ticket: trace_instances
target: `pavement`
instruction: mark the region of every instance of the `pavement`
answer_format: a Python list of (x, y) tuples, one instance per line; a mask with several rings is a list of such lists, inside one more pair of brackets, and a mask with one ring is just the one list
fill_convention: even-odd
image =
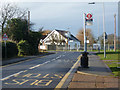
[(78, 89), (81, 90), (87, 90), (91, 89), (90, 90), (94, 89), (97, 90), (95, 89), (99, 90), (97, 89), (101, 90), (103, 89), (107, 90), (105, 89), (110, 90), (119, 90), (118, 80), (120, 80), (120, 79), (117, 78), (119, 77), (113, 77), (112, 74), (113, 76), (112, 72), (106, 64), (101, 60), (100, 59), (97, 55), (91, 53), (91, 54), (88, 55), (89, 59), (89, 68), (83, 68), (79, 66), (77, 71), (74, 75), (70, 83), (69, 82), (68, 90)]

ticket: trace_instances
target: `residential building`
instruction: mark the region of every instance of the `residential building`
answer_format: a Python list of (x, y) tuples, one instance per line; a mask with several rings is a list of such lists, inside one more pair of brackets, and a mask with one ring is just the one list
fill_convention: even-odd
[(45, 37), (40, 40), (39, 49), (44, 50), (60, 50), (69, 49), (70, 50), (75, 49), (79, 49), (80, 47), (80, 41), (68, 31), (62, 30), (54, 30), (52, 31)]

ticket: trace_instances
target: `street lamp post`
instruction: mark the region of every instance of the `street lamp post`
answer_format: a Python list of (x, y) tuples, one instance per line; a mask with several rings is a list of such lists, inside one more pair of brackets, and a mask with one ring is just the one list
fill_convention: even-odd
[(104, 58), (106, 58), (106, 45), (105, 42), (106, 44), (105, 37), (106, 33), (105, 32), (105, 15), (104, 6), (104, 2), (103, 4), (103, 26), (104, 38)]
[[(104, 5), (104, 1), (103, 3), (103, 32), (104, 36), (103, 34), (104, 38), (104, 58), (106, 58), (106, 45), (105, 42), (106, 44), (105, 37), (106, 33), (105, 32), (105, 12), (104, 8), (105, 10)], [(95, 4), (95, 2), (90, 2), (92, 3), (87, 3), (90, 4)]]

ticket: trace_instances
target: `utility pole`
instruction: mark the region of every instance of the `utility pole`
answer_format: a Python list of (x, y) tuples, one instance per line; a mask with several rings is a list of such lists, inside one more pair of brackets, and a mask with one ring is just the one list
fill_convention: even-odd
[(28, 11), (28, 33), (30, 30), (30, 11)]
[(114, 14), (114, 50), (116, 53), (116, 14)]

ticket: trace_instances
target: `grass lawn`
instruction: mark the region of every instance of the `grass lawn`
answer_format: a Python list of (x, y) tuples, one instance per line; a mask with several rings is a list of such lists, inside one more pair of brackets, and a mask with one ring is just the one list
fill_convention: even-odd
[(119, 54), (120, 52), (108, 51), (106, 53), (106, 58), (104, 58), (104, 52), (97, 53), (97, 54), (100, 58), (100, 59), (104, 61), (111, 70), (114, 75), (114, 76), (118, 76), (120, 79), (120, 68), (116, 68), (119, 67), (120, 67), (120, 63), (119, 58), (118, 60)]
[(101, 59), (102, 60), (118, 60), (118, 55), (120, 52), (116, 52), (112, 51), (111, 53), (111, 51), (107, 51), (106, 54), (106, 58), (104, 58), (104, 52), (97, 53), (97, 54)]

